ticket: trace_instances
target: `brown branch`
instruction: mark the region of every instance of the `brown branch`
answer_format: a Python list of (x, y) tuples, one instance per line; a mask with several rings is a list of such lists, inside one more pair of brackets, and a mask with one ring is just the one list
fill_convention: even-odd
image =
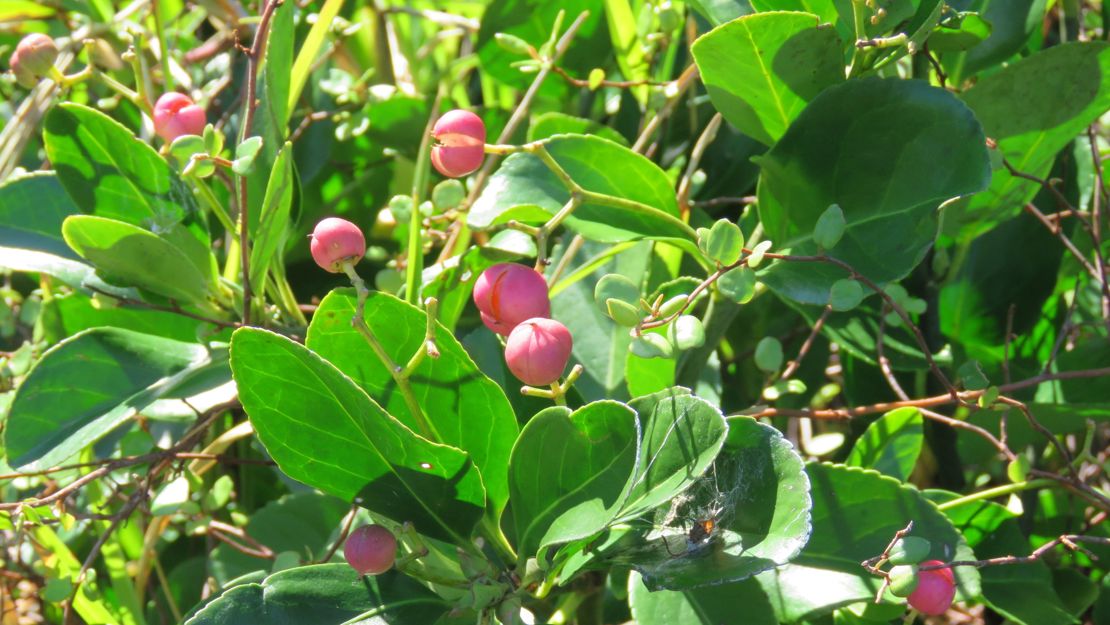
[(900, 400), (907, 401), (911, 399), (901, 386), (894, 373), (889, 360), (886, 356), (884, 350), (884, 341), (886, 326), (886, 309), (885, 305), (880, 311), (880, 320), (878, 332), (876, 339), (876, 353), (881, 372), (887, 383), (895, 394)]
[[(636, 80), (616, 81), (604, 79), (597, 84), (600, 86), (618, 88), (630, 88), (642, 86), (664, 86), (670, 83), (647, 80)], [(562, 68), (557, 66), (552, 66), (552, 71), (574, 86), (581, 88), (589, 88), (591, 85), (590, 80), (577, 78), (571, 75)]]
[(317, 562), (322, 563), (328, 563), (344, 542), (350, 531), (354, 520), (357, 515), (358, 505), (352, 505), (344, 521), (340, 534), (328, 550), (322, 559)]
[(786, 365), (780, 378), (782, 380), (786, 380), (795, 374), (800, 367), (802, 361), (808, 353), (832, 311), (831, 305), (827, 305), (820, 316), (815, 322), (811, 331), (800, 348), (797, 356)]
[(938, 565), (921, 566), (918, 571), (925, 571), (964, 566), (979, 568), (988, 566), (1007, 565), (1031, 563), (1039, 560), (1050, 551), (1056, 547), (1062, 545), (1073, 551), (1081, 551), (1097, 560), (1096, 556), (1081, 548), (1078, 543), (1086, 543), (1110, 546), (1110, 538), (1070, 534), (1060, 536), (1039, 547), (1027, 556), (1004, 556), (980, 560), (972, 560), (956, 561)]
[[(274, 559), (275, 555), (272, 549), (252, 537), (241, 529), (216, 520), (211, 520), (207, 527), (210, 536), (226, 544), (233, 549), (249, 556), (262, 559)], [(247, 543), (246, 545), (239, 542), (235, 538)]]
[(183, 309), (175, 302), (168, 306), (156, 304), (132, 298), (111, 293), (92, 285), (85, 285), (88, 289), (94, 292), (114, 299), (122, 304), (142, 308), (175, 314), (203, 322), (209, 323), (224, 328), (232, 328), (239, 327), (239, 323), (220, 320), (202, 315)]

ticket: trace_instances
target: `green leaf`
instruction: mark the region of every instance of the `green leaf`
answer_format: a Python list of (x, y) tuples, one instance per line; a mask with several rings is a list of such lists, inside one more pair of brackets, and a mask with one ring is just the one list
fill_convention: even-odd
[[(671, 505), (671, 512), (677, 512), (680, 519), (692, 512), (701, 517), (709, 509), (720, 509), (714, 536), (705, 544), (688, 546), (686, 528), (667, 527), (651, 543), (654, 551), (638, 556), (633, 565), (643, 576), (645, 585), (652, 590), (666, 589), (675, 590), (740, 581), (791, 561), (805, 545), (810, 532), (810, 491), (802, 460), (776, 429), (746, 417), (729, 418), (728, 437), (712, 468)], [(686, 522), (702, 520), (693, 517)]]
[(674, 355), (674, 346), (667, 337), (661, 334), (653, 333), (645, 333), (633, 339), (630, 346), (631, 353), (641, 358), (650, 359), (658, 358), (669, 359)]
[[(508, 495), (507, 475), (510, 450), (518, 432), (516, 418), (502, 388), (482, 374), (458, 341), (442, 326), (437, 327), (436, 344), (440, 352), (439, 359), (425, 358), (410, 377), (412, 389), (439, 441), (466, 451), (479, 471), (493, 509), (498, 512), (503, 508)], [(306, 345), (347, 375), (388, 412), (410, 429), (418, 431), (417, 423), (389, 371), (373, 352), (364, 338), (351, 325), (357, 302), (351, 289), (333, 291), (320, 303), (308, 331)], [(366, 321), (394, 363), (406, 363), (424, 341), (426, 314), (392, 295), (376, 292), (370, 294), (365, 311)]]
[(513, 448), (510, 463), (510, 487), (517, 551), (522, 556), (531, 556), (544, 546), (589, 537), (607, 527), (616, 517), (627, 498), (640, 452), (640, 424), (635, 412), (620, 402), (605, 400), (591, 403), (573, 412), (564, 407), (553, 407), (536, 414), (523, 428)]
[(752, 13), (752, 8), (748, 0), (690, 0), (691, 7), (709, 21), (712, 26), (718, 26), (741, 16)]
[[(337, 498), (314, 492), (304, 492), (288, 495), (272, 501), (252, 512), (247, 525), (243, 528), (249, 536), (268, 547), (275, 553), (291, 551), (309, 559), (321, 559), (331, 545), (332, 534), (337, 531), (349, 506)], [(210, 553), (209, 564), (212, 574), (220, 585), (253, 571), (268, 568), (270, 563), (250, 556), (221, 543)]]
[(74, 215), (64, 220), (62, 233), (70, 247), (95, 266), (107, 279), (143, 289), (165, 297), (210, 309), (209, 294), (213, 286), (211, 275), (215, 261), (208, 249), (194, 251), (207, 253), (208, 271), (198, 266), (204, 256), (180, 248), (175, 242), (189, 242), (188, 234), (176, 237), (174, 242), (129, 223), (91, 215)]
[(700, 319), (692, 315), (681, 315), (669, 326), (668, 339), (680, 350), (688, 350), (703, 346), (706, 338), (704, 327)]
[[(694, 232), (681, 220), (672, 186), (665, 173), (654, 163), (622, 146), (599, 137), (576, 135), (559, 135), (543, 141), (547, 151), (572, 179), (586, 190), (632, 201), (639, 205), (616, 206), (586, 203), (578, 207), (566, 220), (566, 226), (588, 239), (606, 243), (614, 243), (648, 238), (669, 241), (696, 251)], [(476, 229), (486, 229), (513, 219), (532, 221), (510, 213), (512, 209), (525, 206), (538, 207), (550, 215), (556, 214), (570, 197), (565, 187), (538, 157), (520, 152), (505, 159), (469, 212), (467, 225)]]
[(814, 231), (814, 240), (821, 249), (833, 249), (843, 236), (846, 224), (843, 212), (839, 205), (833, 204), (824, 211), (818, 219)]
[[(760, 216), (768, 237), (779, 248), (795, 254), (813, 254), (818, 250), (812, 234), (820, 216), (832, 203), (841, 206), (847, 224), (833, 255), (880, 285), (904, 277), (921, 261), (936, 237), (938, 207), (945, 201), (986, 188), (991, 170), (983, 132), (971, 111), (948, 92), (916, 80), (857, 79), (825, 90), (801, 113), (781, 140), (759, 161), (762, 171), (758, 192)], [(846, 275), (842, 270), (822, 263), (772, 263), (761, 278), (778, 293), (802, 303), (826, 305), (831, 284)]]
[(135, 289), (118, 287), (106, 282), (98, 276), (92, 267), (84, 263), (43, 252), (5, 247), (0, 247), (0, 268), (16, 272), (42, 273), (55, 278), (65, 285), (90, 295), (96, 290), (122, 297), (139, 298), (139, 293)]
[(56, 170), (58, 178), (74, 202), (83, 212), (121, 221), (155, 232), (161, 232), (179, 224), (185, 224), (198, 242), (207, 248), (209, 241), (207, 231), (190, 190), (157, 152), (146, 143), (137, 139), (131, 131), (99, 111), (75, 103), (62, 103), (50, 111), (44, 122), (44, 142), (47, 156)]
[(49, 172), (37, 172), (30, 174), (9, 177), (0, 187), (0, 246), (39, 251), (74, 260), (78, 258), (66, 244), (61, 235), (61, 224), (66, 217), (81, 212), (66, 193), (56, 174)]
[(451, 609), (451, 605), (411, 578), (397, 571), (392, 571), (370, 578), (363, 578), (346, 564), (322, 564), (285, 570), (272, 574), (259, 583), (247, 583), (233, 586), (212, 600), (185, 621), (185, 625), (239, 625), (255, 623), (312, 623), (316, 625), (341, 625), (352, 622), (387, 622), (393, 625), (426, 625), (436, 622)]
[(902, 481), (907, 481), (912, 473), (921, 451), (924, 439), (922, 416), (916, 408), (901, 408), (887, 413), (873, 422), (857, 440), (845, 462), (847, 466), (875, 469), (881, 473)]
[(715, 625), (741, 622), (745, 625), (778, 625), (770, 600), (756, 581), (750, 579), (716, 586), (679, 591), (660, 590), (652, 591), (647, 588), (637, 574), (633, 574), (629, 581), (629, 603), (634, 622), (640, 625)]
[[(1036, 53), (980, 80), (963, 94), (963, 99), (981, 122), (986, 135), (997, 141), (1000, 153), (1019, 171), (1043, 178), (1050, 170), (1057, 154), (1081, 132), (1110, 108), (1110, 45), (1105, 42), (1064, 43)], [(1021, 206), (1033, 199), (1040, 189), (1039, 184), (1012, 176), (1004, 167), (995, 171), (988, 190), (952, 207), (945, 216), (945, 230), (967, 240), (980, 234), (999, 222), (1020, 212)]]
[(669, 501), (690, 487), (710, 466), (724, 444), (728, 433), (728, 427), (718, 408), (707, 401), (693, 395), (686, 388), (675, 387), (634, 399), (627, 404), (637, 413), (643, 432), (640, 447), (641, 459), (637, 465), (630, 493), (620, 512), (620, 519), (633, 519)]
[(967, 78), (1010, 59), (1028, 45), (1031, 37), (1042, 25), (1046, 10), (1047, 0), (1011, 0), (1007, 2), (996, 2), (992, 0), (962, 0), (948, 4), (959, 10), (976, 12), (991, 25), (990, 36), (980, 44), (963, 53), (943, 55), (941, 58), (951, 84), (961, 83)]
[[(873, 600), (882, 580), (859, 566), (861, 561), (881, 554), (895, 533), (914, 521), (913, 535), (929, 540), (932, 544), (931, 558), (945, 561), (977, 559), (963, 537), (946, 517), (916, 489), (873, 471), (830, 464), (811, 463), (805, 468), (812, 486), (813, 502), (812, 516), (813, 532), (803, 552), (790, 564), (757, 577), (767, 594), (772, 597), (778, 618), (784, 622), (812, 619), (846, 605)], [(979, 573), (972, 567), (953, 568), (959, 601), (979, 597)]]
[(111, 299), (96, 301), (80, 292), (55, 295), (44, 304), (42, 316), (47, 342), (54, 343), (87, 329), (104, 326), (110, 326), (185, 342), (195, 342), (202, 329), (209, 329), (210, 325), (172, 312), (110, 305)]
[(766, 145), (774, 145), (810, 101), (825, 88), (844, 81), (843, 57), (836, 29), (820, 25), (817, 16), (808, 13), (776, 12), (744, 16), (719, 27), (697, 39), (692, 46), (692, 53), (713, 104), (733, 126)]
[(865, 294), (864, 289), (860, 282), (854, 279), (848, 278), (835, 281), (830, 287), (829, 304), (833, 311), (840, 312), (850, 311), (858, 306), (862, 301)]
[(641, 295), (640, 287), (629, 278), (619, 273), (611, 273), (603, 276), (598, 280), (594, 290), (594, 299), (599, 308), (604, 312), (608, 312), (611, 299), (631, 305), (638, 305)]
[(236, 147), (235, 156), (232, 167), (233, 171), (240, 176), (246, 176), (252, 173), (254, 169), (254, 161), (263, 146), (263, 137), (255, 136), (246, 139)]
[(628, 395), (636, 397), (653, 393), (667, 389), (674, 385), (677, 363), (675, 359), (643, 358), (628, 350), (625, 365), (626, 382)]
[(290, 230), (290, 215), (294, 201), (295, 177), (292, 161), (292, 144), (286, 143), (278, 154), (271, 173), (260, 213), (260, 220), (251, 241), (250, 268), (250, 283), (260, 290), (264, 287), (267, 274), (272, 264), (280, 264), (282, 260), (282, 252), (286, 238)]
[(102, 437), (212, 361), (204, 347), (116, 328), (96, 328), (75, 335), (52, 348), (37, 362), (16, 392), (4, 432), (4, 444), (9, 464), (21, 470), (35, 470), (53, 467)]
[(291, 68), (288, 90), (288, 97), (285, 109), (286, 114), (285, 123), (288, 123), (290, 114), (295, 108), (310, 74), (336, 17), (344, 4), (344, 0), (325, 0), (307, 36), (299, 48), (294, 62)]
[[(292, 109), (289, 105), (292, 92), (293, 55), (298, 46), (294, 45), (296, 38), (294, 19), (297, 6), (284, 1), (273, 12), (264, 58), (258, 75), (257, 90), (258, 105), (251, 129), (241, 129), (236, 141), (243, 142), (251, 141), (256, 137), (261, 138), (262, 144), (248, 164), (244, 163), (251, 172), (247, 178), (249, 211), (248, 224), (252, 237), (257, 229), (267, 188), (279, 152), (285, 144)], [(236, 148), (236, 165), (239, 163), (241, 143)]]
[(757, 279), (755, 271), (749, 267), (745, 266), (728, 271), (717, 280), (716, 287), (723, 296), (741, 304), (746, 303), (754, 297)]
[[(646, 59), (644, 42), (641, 38), (637, 23), (630, 0), (604, 0), (604, 9), (609, 32), (618, 66), (625, 79), (634, 81), (651, 79), (651, 63)], [(643, 105), (648, 95), (647, 86), (638, 86), (631, 89), (632, 95)], [(595, 70), (591, 70), (590, 79), (593, 83)], [(638, 5), (641, 9), (644, 5)]]
[(928, 37), (928, 44), (930, 51), (939, 52), (955, 52), (968, 50), (984, 41), (990, 36), (992, 29), (992, 24), (976, 13), (960, 13), (955, 19), (942, 22)]
[(784, 356), (781, 342), (775, 337), (771, 336), (767, 336), (760, 340), (756, 347), (754, 358), (755, 363), (758, 368), (766, 373), (774, 373), (781, 367)]
[(308, 349), (280, 335), (256, 328), (241, 328), (233, 334), (231, 349), (232, 369), (242, 403), (259, 438), (284, 473), (297, 480), (398, 522), (412, 522), (420, 533), (458, 543), (466, 539), (481, 516), (485, 500), (481, 477), (464, 451), (422, 439), (380, 407), (361, 388), (330, 363)]
[(704, 240), (704, 250), (709, 258), (722, 265), (730, 265), (738, 261), (743, 251), (743, 235), (739, 227), (727, 219), (720, 219), (713, 224)]
[[(990, 607), (1019, 625), (1066, 625), (1078, 622), (1069, 612), (1054, 588), (1051, 570), (1042, 560), (1034, 562), (981, 568), (983, 598)], [(944, 510), (946, 515), (973, 543), (977, 557), (983, 559), (1006, 556), (1023, 556), (1031, 552), (1029, 541), (1023, 533), (1018, 520), (1001, 505), (986, 501), (979, 501)], [(957, 494), (932, 491), (930, 496), (939, 503), (956, 498)]]
[(628, 146), (628, 140), (618, 132), (610, 127), (593, 120), (569, 115), (555, 111), (549, 111), (535, 117), (528, 128), (527, 141), (532, 142), (563, 134), (595, 135), (626, 147)]

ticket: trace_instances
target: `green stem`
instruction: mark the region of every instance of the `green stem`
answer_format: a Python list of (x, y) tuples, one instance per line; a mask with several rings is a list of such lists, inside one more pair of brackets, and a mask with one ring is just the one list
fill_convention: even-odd
[(412, 209), (410, 220), (407, 247), (406, 280), (405, 298), (408, 303), (418, 305), (420, 301), (420, 281), (423, 268), (422, 216), (419, 208), (423, 191), (427, 183), (429, 172), (432, 124), (438, 110), (438, 105), (443, 91), (436, 97), (431, 116), (425, 129), (416, 160), (412, 190)]
[(866, 6), (866, 0), (852, 0), (852, 8), (854, 32), (853, 53), (849, 75), (852, 76), (858, 76), (862, 71), (863, 57), (865, 50), (854, 44), (866, 38), (866, 18), (864, 14)]
[(169, 48), (165, 33), (164, 26), (160, 12), (160, 0), (151, 0), (151, 14), (153, 18), (156, 36), (158, 37), (162, 68), (162, 76), (166, 92), (170, 92), (175, 90), (174, 80), (170, 68)]
[(236, 226), (234, 221), (216, 197), (214, 193), (208, 185), (201, 179), (191, 175), (191, 179), (205, 205), (210, 209), (217, 219), (225, 229), (229, 233), (234, 237), (236, 236)]
[(366, 322), (364, 316), (365, 304), (370, 292), (350, 261), (345, 261), (342, 265), (344, 271), (351, 281), (356, 290), (357, 296), (356, 312), (351, 322), (353, 327), (363, 336), (374, 353), (390, 372), (423, 437), (434, 442), (440, 442), (440, 437), (428, 420), (415, 396), (408, 378), (403, 376), (403, 369), (395, 363)]
[(426, 317), (426, 330), (424, 339), (416, 352), (401, 372), (401, 377), (408, 380), (427, 355), (435, 359), (440, 355), (435, 343), (436, 321), (439, 301), (435, 298), (429, 298), (425, 301)]
[(1055, 481), (1048, 479), (1035, 480), (1018, 482), (988, 489), (951, 500), (938, 505), (938, 509), (942, 511), (961, 506), (965, 504), (1010, 494), (1054, 485)]

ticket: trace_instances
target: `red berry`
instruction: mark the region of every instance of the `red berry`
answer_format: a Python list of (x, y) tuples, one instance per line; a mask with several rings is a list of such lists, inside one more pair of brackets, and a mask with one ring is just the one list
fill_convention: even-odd
[(378, 575), (387, 571), (393, 566), (396, 556), (397, 543), (393, 534), (385, 527), (378, 525), (365, 525), (351, 532), (344, 545), (344, 556), (350, 566), (363, 575)]
[[(952, 604), (955, 594), (955, 583), (951, 568), (940, 568), (919, 572), (918, 587), (909, 595), (908, 600), (909, 605), (923, 614), (930, 615), (940, 615), (945, 613)], [(929, 560), (921, 563), (921, 567), (940, 565), (945, 564), (937, 560)]]
[(51, 37), (40, 33), (34, 33), (28, 35), (21, 40), (10, 58), (10, 66), (18, 82), (26, 88), (32, 88), (37, 84), (38, 80), (49, 73), (58, 56), (58, 50), (54, 41)]
[(473, 293), (474, 302), (482, 314), (482, 319), (486, 326), (496, 333), (506, 336), (522, 321), (536, 317), (550, 317), (550, 303), (547, 283), (543, 276), (530, 267), (513, 263), (502, 263), (486, 269), (475, 282)]
[(168, 143), (181, 136), (188, 135), (202, 135), (207, 122), (205, 110), (197, 105), (186, 95), (174, 92), (162, 94), (155, 105), (153, 115), (155, 132)]
[(514, 375), (526, 384), (537, 387), (550, 385), (560, 378), (570, 357), (572, 349), (572, 338), (568, 329), (558, 321), (544, 318), (533, 318), (525, 321), (516, 326), (510, 334), (506, 342), (505, 355), (506, 363)]
[(459, 109), (450, 111), (439, 118), (433, 128), (433, 136), (438, 143), (431, 149), (431, 159), (434, 166), (442, 175), (454, 178), (465, 176), (477, 170), (481, 165), (484, 158), (484, 148), (486, 137), (485, 125), (481, 118), (471, 112)]
[(365, 255), (366, 247), (364, 236), (361, 230), (351, 222), (340, 218), (330, 217), (322, 220), (317, 224), (311, 236), (310, 251), (313, 258), (320, 267), (331, 273), (338, 273), (342, 271), (342, 263), (347, 260), (356, 263)]

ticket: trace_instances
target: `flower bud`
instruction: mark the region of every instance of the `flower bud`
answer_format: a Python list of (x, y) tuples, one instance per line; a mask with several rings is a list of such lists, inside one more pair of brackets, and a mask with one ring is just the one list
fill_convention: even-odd
[(570, 357), (572, 348), (572, 338), (568, 329), (558, 321), (544, 318), (532, 318), (521, 323), (510, 333), (506, 343), (505, 354), (506, 363), (513, 374), (527, 385), (541, 387), (555, 383), (562, 374)]
[(434, 166), (442, 175), (454, 178), (465, 176), (477, 170), (481, 165), (484, 158), (484, 148), (486, 137), (486, 128), (481, 118), (471, 112), (459, 109), (450, 111), (439, 118), (433, 128), (433, 136), (437, 143), (431, 150), (431, 159)]
[(342, 271), (342, 263), (347, 260), (356, 263), (365, 255), (366, 245), (363, 233), (355, 224), (340, 218), (330, 217), (320, 221), (315, 228), (311, 236), (310, 251), (313, 258), (320, 267), (331, 273), (338, 273)]
[(396, 556), (397, 542), (393, 534), (385, 527), (378, 525), (365, 525), (351, 532), (344, 545), (344, 556), (350, 566), (363, 575), (378, 575), (387, 571), (393, 566)]
[(53, 66), (58, 56), (58, 50), (53, 39), (45, 34), (33, 33), (26, 36), (20, 41), (10, 59), (10, 65), (20, 85), (29, 88), (34, 87), (40, 79), (48, 74)]
[(154, 106), (153, 118), (155, 131), (162, 139), (169, 143), (178, 137), (186, 135), (202, 135), (207, 121), (204, 109), (197, 105), (186, 95), (174, 92), (162, 94)]
[[(955, 594), (955, 587), (954, 578), (950, 568), (941, 568), (923, 571), (919, 571), (917, 588), (909, 595), (908, 600), (909, 605), (923, 614), (930, 615), (940, 615), (945, 613), (952, 604)], [(921, 567), (940, 565), (945, 564), (937, 560), (930, 560), (922, 563)]]
[(527, 319), (550, 316), (550, 303), (547, 283), (543, 276), (530, 267), (513, 263), (502, 263), (486, 269), (476, 281), (473, 292), (473, 299), (482, 315), (483, 323), (493, 331), (507, 337), (517, 325)]

